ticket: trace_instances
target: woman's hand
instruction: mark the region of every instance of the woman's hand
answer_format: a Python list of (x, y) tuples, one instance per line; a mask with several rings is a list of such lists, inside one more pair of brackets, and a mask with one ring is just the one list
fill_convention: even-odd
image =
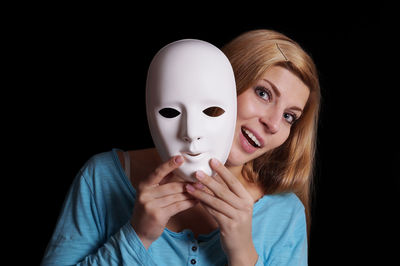
[(240, 182), (226, 167), (216, 160), (214, 158), (211, 162), (211, 167), (218, 173), (220, 182), (200, 171), (196, 172), (196, 178), (210, 190), (214, 194), (212, 195), (199, 188), (199, 186), (186, 185), (187, 191), (201, 202), (207, 211), (214, 217), (220, 228), (221, 243), (229, 262), (229, 265), (254, 265), (258, 258), (252, 239), (252, 218), (254, 201), (252, 197), (243, 186)]
[(133, 214), (131, 219), (131, 223), (137, 235), (138, 235), (146, 249), (162, 234), (170, 218), (178, 213), (194, 206), (197, 202), (194, 198), (187, 194), (184, 187), (186, 183), (180, 182), (175, 182), (160, 184), (163, 179), (172, 174), (172, 171), (180, 166), (184, 160), (182, 156), (176, 156), (161, 165), (150, 174), (148, 178), (141, 182), (138, 186), (138, 191)]

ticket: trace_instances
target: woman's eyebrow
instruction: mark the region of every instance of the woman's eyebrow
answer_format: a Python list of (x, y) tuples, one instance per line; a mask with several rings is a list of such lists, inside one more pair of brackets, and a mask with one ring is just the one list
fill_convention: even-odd
[(278, 97), (282, 96), (281, 95), (280, 91), (279, 90), (275, 85), (275, 84), (270, 81), (266, 79), (262, 79), (269, 84), (270, 84), (270, 85), (274, 91), (274, 92), (277, 96)]
[[(277, 96), (278, 97), (282, 96), (281, 95), (280, 91), (279, 90), (275, 85), (275, 84), (270, 81), (266, 79), (262, 79), (266, 82), (271, 86), (274, 92)], [(301, 112), (302, 114), (303, 110), (304, 109), (300, 109), (302, 108), (296, 106), (293, 106), (289, 108), (289, 109)]]
[(291, 106), (293, 107), (288, 108), (292, 110), (299, 111), (301, 113), (303, 113), (303, 109), (300, 109), (302, 108), (295, 106)]

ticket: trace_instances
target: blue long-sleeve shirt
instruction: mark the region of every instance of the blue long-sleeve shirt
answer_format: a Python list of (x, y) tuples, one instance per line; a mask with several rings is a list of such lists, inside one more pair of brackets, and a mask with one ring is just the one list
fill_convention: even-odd
[[(219, 229), (205, 235), (199, 235), (197, 239), (189, 229), (179, 232), (172, 232), (166, 228), (161, 236), (146, 250), (129, 222), (132, 214), (136, 196), (136, 192), (122, 168), (115, 149), (111, 151), (98, 154), (89, 159), (81, 169), (74, 180), (65, 201), (54, 232), (44, 255), (42, 265), (145, 265), (227, 265), (227, 259), (221, 247)], [(307, 238), (304, 208), (299, 199), (291, 193), (277, 195), (265, 196), (255, 203), (253, 210), (252, 229), (252, 235), (255, 247), (259, 257), (256, 265), (307, 265)]]

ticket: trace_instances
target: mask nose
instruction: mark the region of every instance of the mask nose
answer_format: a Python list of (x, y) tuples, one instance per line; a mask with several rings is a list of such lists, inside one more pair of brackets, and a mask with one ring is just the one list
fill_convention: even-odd
[(200, 134), (201, 130), (201, 124), (203, 124), (194, 117), (189, 117), (188, 115), (182, 126), (182, 131), (181, 137), (185, 142), (190, 143), (201, 140), (204, 137)]
[(200, 140), (202, 138), (200, 137), (194, 137), (184, 136), (183, 139), (184, 141), (190, 143), (196, 140)]

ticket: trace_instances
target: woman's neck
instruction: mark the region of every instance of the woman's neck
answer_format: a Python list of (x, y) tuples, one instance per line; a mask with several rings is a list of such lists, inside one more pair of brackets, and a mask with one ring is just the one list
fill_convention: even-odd
[(245, 178), (242, 173), (243, 173), (243, 169), (244, 165), (240, 165), (238, 166), (226, 166), (229, 171), (238, 179), (247, 191), (253, 198), (255, 202), (259, 200), (264, 194), (262, 187), (257, 183), (252, 182)]
[(246, 181), (243, 175), (242, 176), (243, 165), (235, 166), (231, 166), (225, 165), (225, 166), (233, 175), (237, 177), (240, 182), (244, 185), (244, 184)]

